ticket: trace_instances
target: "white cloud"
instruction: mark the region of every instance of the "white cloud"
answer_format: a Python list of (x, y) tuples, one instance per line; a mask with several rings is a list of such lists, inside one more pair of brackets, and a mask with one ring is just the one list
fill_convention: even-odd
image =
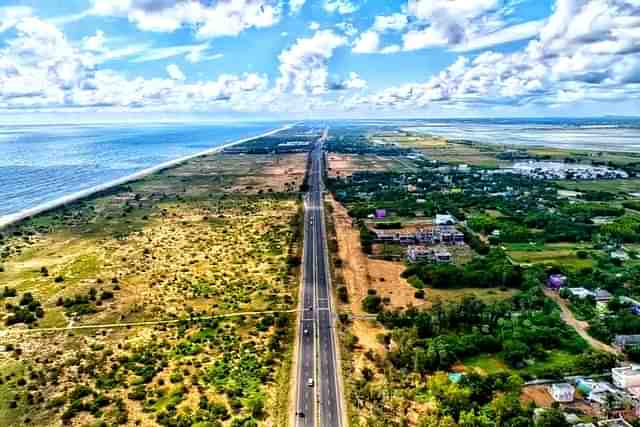
[(281, 13), (281, 2), (277, 0), (219, 0), (214, 2), (203, 0), (184, 1), (174, 0), (93, 0), (92, 14), (104, 16), (115, 16), (126, 17), (143, 30), (161, 32), (173, 32), (184, 26), (190, 26), (194, 28), (198, 37), (209, 38), (224, 36), (234, 36), (249, 28), (261, 28), (273, 26), (279, 21)]
[(0, 33), (1, 33), (15, 25), (18, 21), (26, 17), (31, 16), (33, 11), (30, 7), (24, 6), (7, 6), (5, 7), (0, 7)]
[(325, 0), (323, 6), (325, 11), (329, 13), (334, 13), (336, 12), (342, 15), (350, 14), (356, 12), (360, 7), (350, 0)]
[(103, 31), (97, 29), (95, 35), (86, 37), (82, 39), (82, 45), (83, 49), (92, 52), (103, 52), (105, 49), (105, 36)]
[(401, 31), (406, 28), (409, 22), (408, 18), (405, 14), (397, 13), (392, 15), (386, 16), (378, 16), (376, 17), (372, 28), (378, 32), (393, 31)]
[(328, 88), (328, 61), (333, 55), (335, 49), (346, 44), (348, 40), (330, 30), (323, 30), (315, 33), (313, 37), (298, 39), (292, 47), (282, 52), (279, 56), (280, 64), (279, 68), (280, 76), (277, 81), (277, 93), (290, 92), (300, 95), (318, 95), (326, 92)]
[(208, 48), (208, 44), (200, 44), (198, 45), (185, 45), (173, 46), (158, 48), (152, 48), (148, 49), (143, 53), (131, 61), (135, 63), (140, 63), (166, 59), (188, 54), (190, 60), (197, 59), (191, 62), (198, 62), (201, 58), (201, 52)]
[[(186, 84), (183, 72), (175, 65), (167, 66), (167, 72), (171, 78), (163, 79), (128, 78), (113, 70), (96, 68), (95, 64), (105, 59), (107, 55), (114, 56), (114, 51), (96, 54), (96, 50), (104, 46), (96, 41), (103, 36), (98, 31), (96, 40), (86, 39), (77, 46), (69, 42), (62, 32), (53, 25), (36, 18), (27, 17), (16, 22), (12, 27), (16, 33), (6, 40), (5, 47), (0, 49), (0, 110), (30, 109), (34, 110), (69, 109), (112, 109), (116, 111), (138, 109), (152, 110), (156, 109), (191, 110), (215, 108), (222, 103), (233, 109), (249, 103), (269, 86), (267, 76), (250, 73), (241, 76), (223, 75), (214, 80)], [(141, 47), (129, 46), (133, 52)]]
[(320, 24), (318, 22), (314, 21), (312, 21), (309, 25), (309, 29), (313, 31), (316, 31), (320, 29)]
[(187, 79), (185, 75), (179, 67), (175, 64), (171, 64), (166, 67), (166, 69), (167, 73), (171, 79), (179, 81), (183, 81)]
[(463, 44), (452, 49), (454, 51), (462, 52), (482, 49), (518, 40), (532, 38), (538, 35), (545, 24), (545, 20), (538, 20), (536, 21), (531, 21), (520, 24), (509, 26), (484, 36), (480, 36), (472, 39)]
[(337, 28), (347, 36), (352, 37), (358, 34), (358, 29), (350, 22), (340, 22), (335, 25), (336, 29)]
[(367, 87), (367, 82), (360, 77), (357, 73), (351, 72), (349, 75), (349, 79), (345, 80), (341, 85), (346, 89), (355, 90), (359, 90), (363, 89)]
[[(640, 95), (640, 34), (637, 30), (640, 19), (640, 4), (635, 0), (592, 0), (588, 2), (577, 2), (573, 0), (558, 0), (553, 14), (539, 31), (540, 35), (523, 50), (508, 54), (493, 52), (485, 52), (472, 60), (462, 57), (449, 67), (424, 83), (409, 84), (384, 90), (372, 97), (371, 102), (381, 105), (424, 107), (432, 103), (455, 105), (519, 105), (531, 103), (549, 105), (582, 101), (631, 100)], [(478, 44), (485, 44), (488, 40), (478, 40)]]
[(360, 54), (370, 54), (375, 53), (390, 54), (399, 52), (402, 49), (397, 45), (390, 45), (383, 48), (380, 45), (380, 34), (374, 31), (370, 30), (362, 33), (358, 39), (357, 38), (352, 47), (352, 52)]

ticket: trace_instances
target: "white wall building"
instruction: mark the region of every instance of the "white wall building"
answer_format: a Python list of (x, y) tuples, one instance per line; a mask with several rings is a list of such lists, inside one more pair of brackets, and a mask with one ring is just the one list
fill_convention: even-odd
[(612, 378), (614, 385), (620, 388), (625, 389), (636, 387), (640, 386), (640, 368), (637, 366), (626, 366), (624, 367), (612, 368)]
[(556, 384), (552, 384), (549, 389), (551, 395), (556, 402), (566, 403), (573, 402), (575, 395), (575, 387), (570, 384), (566, 383), (558, 383)]

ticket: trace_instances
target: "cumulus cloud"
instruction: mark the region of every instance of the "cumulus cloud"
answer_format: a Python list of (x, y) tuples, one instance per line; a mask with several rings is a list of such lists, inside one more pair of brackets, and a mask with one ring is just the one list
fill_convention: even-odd
[(328, 61), (333, 55), (335, 49), (348, 43), (346, 38), (337, 34), (331, 30), (322, 30), (316, 32), (312, 38), (299, 38), (292, 47), (282, 52), (279, 56), (280, 66), (279, 65), (280, 76), (277, 81), (277, 88), (278, 93), (289, 92), (300, 95), (318, 95), (326, 92), (329, 84)]
[(83, 38), (82, 43), (83, 49), (92, 52), (103, 52), (105, 49), (105, 41), (106, 41), (104, 32), (98, 29), (94, 35)]
[(185, 75), (179, 67), (175, 64), (169, 64), (166, 69), (167, 73), (171, 79), (179, 81), (183, 81), (187, 79)]
[(350, 72), (348, 79), (341, 81), (333, 82), (330, 87), (333, 90), (359, 90), (363, 89), (367, 87), (367, 82), (363, 79), (355, 72)]
[(359, 6), (350, 0), (325, 0), (323, 6), (324, 10), (331, 14), (336, 12), (342, 15), (352, 14), (358, 10)]
[(32, 15), (32, 10), (30, 7), (22, 6), (8, 6), (4, 7), (0, 7), (0, 33), (15, 25), (18, 21), (24, 18)]
[(94, 36), (85, 39), (78, 45), (69, 42), (63, 33), (53, 25), (33, 17), (27, 17), (18, 21), (11, 27), (16, 34), (6, 40), (5, 46), (0, 51), (0, 110), (29, 109), (94, 108), (113, 108), (117, 109), (152, 108), (190, 109), (207, 108), (224, 101), (230, 106), (242, 104), (258, 92), (264, 92), (268, 86), (267, 76), (250, 73), (239, 76), (223, 75), (214, 80), (186, 84), (184, 73), (175, 65), (167, 66), (168, 79), (129, 78), (113, 70), (96, 68), (96, 64), (101, 62), (101, 38), (105, 36), (99, 32)]
[(206, 38), (225, 36), (234, 36), (249, 28), (261, 28), (273, 26), (279, 21), (282, 10), (281, 2), (277, 0), (220, 0), (216, 1), (200, 0), (185, 1), (177, 0), (93, 0), (92, 14), (104, 16), (114, 16), (125, 17), (143, 30), (161, 32), (173, 32), (184, 26), (193, 27), (199, 37)]
[(640, 92), (640, 34), (637, 30), (640, 23), (640, 4), (635, 0), (592, 0), (588, 2), (575, 0), (558, 0), (552, 15), (541, 29), (539, 37), (531, 41), (525, 49), (508, 54), (487, 51), (473, 59), (461, 57), (452, 65), (426, 82), (390, 88), (375, 95), (371, 101), (380, 105), (405, 106), (409, 105), (423, 107), (432, 103), (466, 104), (473, 105), (520, 105), (529, 103), (556, 104), (581, 100), (634, 99)]
[(358, 39), (353, 43), (352, 50), (355, 53), (362, 54), (381, 53), (386, 54), (391, 53), (395, 53), (401, 50), (400, 46), (395, 45), (391, 45), (384, 47), (380, 47), (381, 39), (380, 34), (375, 31), (369, 30), (362, 33)]

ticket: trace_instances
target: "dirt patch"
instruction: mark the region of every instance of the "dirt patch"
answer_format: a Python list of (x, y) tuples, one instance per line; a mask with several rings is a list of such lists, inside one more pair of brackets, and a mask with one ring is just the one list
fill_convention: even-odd
[(533, 402), (539, 407), (551, 407), (554, 401), (548, 390), (548, 386), (544, 385), (538, 385), (534, 386), (523, 387), (521, 394), (521, 401), (525, 403)]
[(417, 306), (426, 305), (425, 301), (414, 298), (415, 289), (404, 279), (400, 276), (406, 267), (401, 263), (389, 261), (369, 259), (362, 251), (360, 243), (358, 230), (353, 227), (353, 222), (344, 206), (331, 198), (330, 202), (333, 207), (333, 214), (338, 242), (338, 252), (342, 263), (341, 272), (348, 290), (349, 298), (349, 304), (343, 304), (343, 308), (347, 308), (353, 315), (364, 315), (361, 305), (361, 301), (367, 294), (368, 289), (375, 289), (380, 296), (390, 298), (389, 308), (404, 308), (410, 305)]

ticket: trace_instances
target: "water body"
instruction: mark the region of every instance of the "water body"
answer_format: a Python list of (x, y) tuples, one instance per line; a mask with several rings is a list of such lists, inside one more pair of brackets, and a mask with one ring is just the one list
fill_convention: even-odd
[(543, 146), (566, 149), (578, 149), (598, 151), (629, 152), (640, 152), (640, 119), (630, 118), (604, 118), (600, 119), (487, 119), (433, 120), (413, 121), (406, 128), (423, 133), (455, 140), (466, 140), (484, 143), (530, 146)]
[(68, 195), (114, 181), (168, 161), (204, 151), (237, 140), (258, 135), (279, 127), (281, 123), (239, 123), (233, 124), (166, 125), (162, 124), (126, 126), (104, 125), (74, 125), (0, 126), (0, 218), (48, 203)]

